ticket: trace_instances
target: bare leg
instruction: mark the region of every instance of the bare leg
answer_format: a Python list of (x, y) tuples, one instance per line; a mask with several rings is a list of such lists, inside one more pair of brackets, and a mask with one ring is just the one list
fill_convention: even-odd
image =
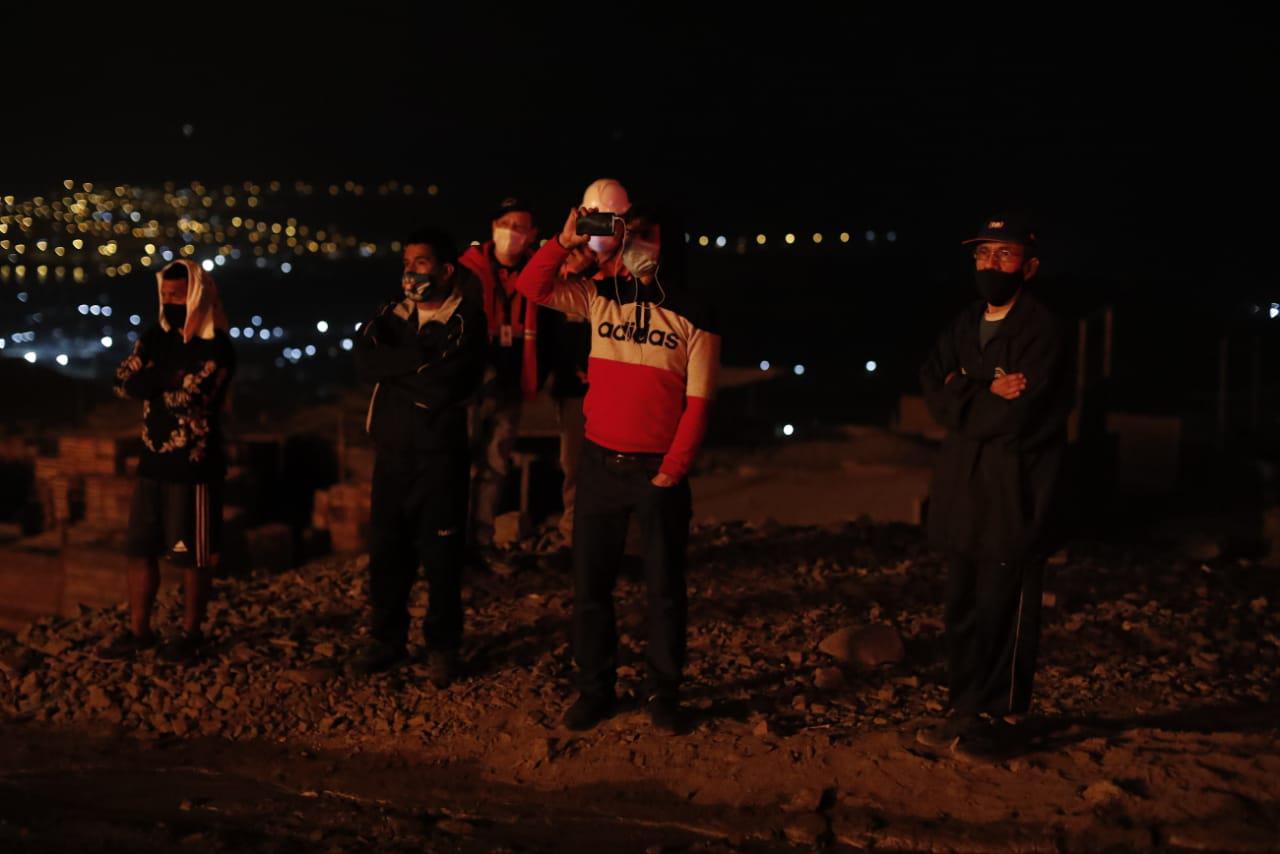
[(199, 632), (205, 615), (211, 587), (212, 567), (195, 567), (184, 570), (184, 597), (185, 603), (184, 628), (188, 634)]
[(157, 557), (130, 559), (127, 571), (131, 627), (134, 634), (139, 637), (148, 636), (151, 631), (151, 616), (159, 585), (159, 566)]

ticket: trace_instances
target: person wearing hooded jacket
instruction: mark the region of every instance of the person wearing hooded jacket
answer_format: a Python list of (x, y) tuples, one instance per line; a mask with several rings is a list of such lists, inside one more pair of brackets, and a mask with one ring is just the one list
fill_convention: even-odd
[(218, 560), (226, 463), (220, 415), (236, 364), (225, 315), (213, 277), (192, 260), (177, 260), (156, 273), (160, 309), (156, 323), (147, 328), (117, 370), (114, 390), (119, 397), (143, 401), (142, 451), (138, 466), (138, 481), (131, 508), (127, 539), (130, 628), (100, 651), (104, 658), (126, 658), (157, 644), (150, 617), (159, 585), (159, 558), (165, 558), (185, 568), (183, 633), (160, 646), (159, 655), (178, 662), (197, 657), (204, 639), (201, 630), (210, 588), (210, 576)]
[(947, 430), (932, 485), (927, 527), (931, 545), (947, 556), (946, 617), (950, 720), (918, 732), (916, 740), (927, 746), (982, 758), (1013, 748), (1020, 733), (1014, 725), (1029, 709), (1038, 648), (1045, 555), (1057, 534), (1055, 499), (1066, 446), (1066, 423), (1071, 403), (1062, 335), (1057, 318), (1027, 286), (1040, 267), (1035, 232), (1023, 217), (1010, 213), (989, 218), (974, 243), (975, 278), (981, 297), (944, 332), (920, 369), (921, 382), (931, 414)]
[(430, 680), (442, 688), (456, 676), (463, 629), (461, 590), (470, 472), (466, 410), (483, 377), (487, 334), (479, 282), (459, 264), (451, 237), (438, 228), (423, 228), (407, 237), (403, 252), (402, 293), (361, 328), (354, 351), (359, 378), (373, 385), (366, 424), (376, 449), (372, 488), (369, 572), (372, 640), (354, 664), (355, 672), (366, 675), (391, 669), (407, 661), (410, 594), (420, 566), (424, 566), (429, 586), (429, 607), (424, 624)]
[(572, 209), (560, 234), (535, 253), (516, 283), (520, 291), (543, 306), (588, 317), (592, 334), (584, 408), (586, 445), (582, 459), (573, 532), (574, 602), (573, 635), (579, 697), (564, 715), (567, 728), (588, 730), (612, 714), (615, 707), (617, 640), (613, 590), (623, 555), (629, 518), (634, 514), (640, 526), (648, 604), (646, 662), (649, 718), (658, 729), (679, 733), (685, 722), (678, 695), (685, 662), (687, 617), (686, 561), (692, 502), (687, 476), (705, 435), (710, 401), (719, 365), (720, 337), (713, 311), (683, 285), (683, 230), (673, 218), (635, 208), (613, 220), (618, 249), (592, 278), (558, 278), (568, 253), (589, 243), (588, 236), (576, 234), (578, 217), (590, 209)]

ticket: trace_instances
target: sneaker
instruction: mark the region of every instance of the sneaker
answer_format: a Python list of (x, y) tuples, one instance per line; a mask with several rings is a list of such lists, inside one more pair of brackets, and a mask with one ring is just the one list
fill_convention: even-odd
[(657, 729), (673, 734), (683, 733), (686, 723), (684, 711), (676, 696), (668, 694), (656, 694), (649, 699), (646, 705), (646, 710), (652, 725)]
[(604, 720), (612, 716), (615, 709), (616, 699), (611, 691), (607, 694), (581, 694), (575, 703), (566, 712), (563, 720), (565, 727), (573, 731), (583, 731), (592, 729)]
[(203, 647), (205, 639), (201, 631), (191, 632), (183, 631), (176, 637), (165, 642), (158, 651), (158, 657), (166, 661), (174, 663), (187, 663), (195, 660), (199, 657)]
[(369, 676), (394, 669), (408, 660), (407, 651), (403, 645), (397, 646), (374, 640), (366, 648), (352, 663), (350, 668), (354, 676)]
[(429, 652), (427, 662), (429, 679), (436, 688), (442, 690), (446, 688), (456, 679), (459, 669), (459, 656), (456, 651), (448, 650), (434, 650)]
[(917, 731), (915, 740), (919, 744), (933, 750), (951, 750), (962, 736), (979, 725), (980, 720), (977, 716), (967, 715), (955, 715), (939, 725), (923, 728)]
[(122, 660), (132, 658), (139, 653), (152, 648), (156, 645), (157, 639), (153, 631), (140, 636), (130, 630), (126, 630), (111, 641), (98, 649), (97, 657), (104, 660)]

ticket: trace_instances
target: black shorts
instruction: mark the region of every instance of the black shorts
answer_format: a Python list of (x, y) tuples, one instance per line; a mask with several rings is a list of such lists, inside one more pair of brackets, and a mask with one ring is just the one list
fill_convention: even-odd
[(219, 550), (222, 516), (222, 480), (197, 484), (161, 481), (145, 477), (139, 478), (131, 506), (126, 549), (128, 555), (136, 557), (164, 557), (181, 566), (211, 567), (215, 564)]

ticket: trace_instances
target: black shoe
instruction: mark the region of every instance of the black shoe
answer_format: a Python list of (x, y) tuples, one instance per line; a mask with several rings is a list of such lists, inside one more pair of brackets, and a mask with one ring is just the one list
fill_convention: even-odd
[(434, 650), (429, 652), (427, 662), (429, 679), (436, 688), (442, 690), (448, 687), (458, 675), (459, 667), (459, 656), (457, 652), (452, 650)]
[(205, 640), (202, 632), (191, 632), (183, 631), (180, 635), (165, 642), (158, 651), (158, 658), (173, 663), (189, 663), (199, 658)]
[(407, 661), (407, 651), (403, 645), (397, 646), (375, 640), (371, 642), (361, 655), (353, 661), (350, 668), (354, 676), (368, 676), (388, 671), (397, 667)]
[(680, 734), (685, 731), (686, 721), (684, 711), (676, 696), (667, 694), (656, 694), (647, 701), (646, 710), (652, 725), (658, 729), (673, 734)]
[(1009, 758), (1019, 752), (1019, 730), (1000, 718), (990, 719), (984, 718), (980, 724), (961, 734), (952, 749), (957, 756), (972, 761), (991, 762)]
[(155, 634), (151, 632), (140, 636), (128, 630), (97, 650), (97, 657), (104, 660), (121, 660), (133, 658), (140, 652), (153, 648), (157, 642)]
[(565, 727), (573, 731), (581, 731), (590, 730), (604, 720), (612, 716), (615, 709), (616, 699), (612, 692), (605, 694), (581, 694), (578, 699), (566, 712), (563, 720)]

